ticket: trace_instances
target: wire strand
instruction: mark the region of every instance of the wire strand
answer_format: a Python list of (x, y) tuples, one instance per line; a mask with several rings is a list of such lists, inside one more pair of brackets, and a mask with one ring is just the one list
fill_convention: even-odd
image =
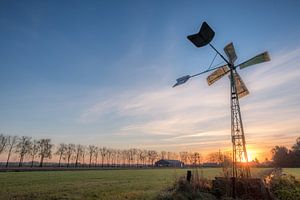
[(210, 68), (214, 68), (218, 66), (218, 65), (222, 65), (220, 64), (225, 63), (225, 61), (221, 61), (221, 62), (209, 68), (210, 70)]
[(210, 64), (209, 68), (207, 69), (210, 69), (212, 65), (215, 60), (215, 59), (218, 54), (216, 53), (211, 63)]

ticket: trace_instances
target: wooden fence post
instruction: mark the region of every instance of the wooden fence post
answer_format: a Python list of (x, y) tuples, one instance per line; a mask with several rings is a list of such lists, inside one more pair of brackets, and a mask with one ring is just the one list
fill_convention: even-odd
[(192, 175), (191, 171), (189, 169), (187, 172), (186, 180), (190, 183)]

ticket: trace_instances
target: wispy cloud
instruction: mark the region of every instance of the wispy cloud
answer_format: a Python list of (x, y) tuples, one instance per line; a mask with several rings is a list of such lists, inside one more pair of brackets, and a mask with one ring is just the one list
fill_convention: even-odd
[[(100, 120), (104, 120), (106, 115), (109, 113), (114, 113), (118, 117), (132, 117), (145, 119), (148, 118), (147, 122), (143, 122), (142, 125), (146, 127), (161, 127), (165, 124), (166, 130), (171, 129), (171, 126), (177, 124), (186, 125), (190, 123), (196, 123), (217, 118), (223, 117), (227, 110), (225, 106), (228, 105), (223, 92), (218, 93), (202, 87), (203, 91), (195, 84), (191, 84), (187, 87), (178, 89), (177, 88), (173, 89), (170, 87), (166, 87), (156, 91), (136, 92), (114, 95), (107, 100), (103, 100), (85, 110), (80, 117), (80, 121), (83, 123), (96, 123)], [(135, 123), (121, 129), (124, 130), (131, 130), (142, 126), (140, 123)]]
[[(153, 142), (143, 143), (143, 145), (157, 147), (193, 146), (194, 142), (200, 148), (208, 148), (214, 149), (221, 141), (230, 137), (230, 126), (229, 93), (228, 95), (229, 87), (228, 79), (225, 78), (209, 88), (206, 84), (204, 78), (192, 81), (185, 86), (174, 88), (167, 86), (152, 90), (135, 90), (112, 94), (104, 99), (85, 109), (80, 116), (80, 123), (93, 125), (100, 122), (111, 123), (115, 120), (120, 120), (125, 122), (114, 130), (114, 134), (120, 135), (124, 138), (130, 135), (142, 135), (150, 137), (161, 136), (160, 140), (153, 144)], [(242, 75), (250, 91), (250, 95), (241, 100), (241, 108), (243, 113), (247, 137), (249, 141), (249, 145), (262, 146), (265, 141), (278, 141), (275, 135), (284, 134), (284, 142), (290, 142), (294, 140), (296, 136), (296, 130), (300, 129), (299, 121), (300, 117), (299, 95), (300, 66), (299, 68), (300, 59), (298, 55), (300, 54), (300, 49), (296, 49), (285, 54), (272, 55), (272, 62), (255, 66), (247, 72), (243, 70)], [(289, 93), (291, 88), (295, 90), (293, 93)], [(108, 119), (107, 115), (114, 116)], [(209, 142), (210, 138), (214, 140)], [(169, 146), (171, 141), (173, 145)], [(226, 145), (230, 144), (230, 140)]]

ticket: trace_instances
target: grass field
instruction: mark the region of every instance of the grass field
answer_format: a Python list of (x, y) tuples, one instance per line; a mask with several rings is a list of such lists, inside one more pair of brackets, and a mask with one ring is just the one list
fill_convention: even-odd
[(296, 177), (296, 179), (300, 180), (300, 168), (284, 168), (283, 171), (283, 173), (292, 175)]
[[(186, 169), (149, 169), (145, 170), (105, 170), (83, 171), (62, 171), (28, 172), (6, 172), (0, 173), (0, 199), (85, 199), (110, 199), (114, 200), (123, 199), (154, 199), (160, 190), (166, 187), (174, 182), (175, 178), (183, 175), (186, 173)], [(203, 174), (206, 178), (211, 179), (220, 174), (221, 169), (215, 168), (203, 168)], [(300, 178), (300, 169), (284, 169), (284, 173), (290, 173)], [(264, 169), (252, 169), (252, 175), (258, 174)]]

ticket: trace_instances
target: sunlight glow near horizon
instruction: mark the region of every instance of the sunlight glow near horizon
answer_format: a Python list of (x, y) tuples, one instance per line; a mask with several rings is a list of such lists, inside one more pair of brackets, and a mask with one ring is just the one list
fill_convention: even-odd
[[(248, 150), (252, 158), (262, 160), (266, 157), (270, 158), (270, 149), (276, 145), (284, 145), (290, 147), (300, 135), (300, 50), (299, 1), (275, 2), (221, 2), (215, 3), (194, 1), (172, 3), (156, 1), (133, 1), (129, 3), (119, 3), (118, 7), (108, 1), (84, 3), (80, 2), (73, 2), (71, 7), (68, 3), (47, 1), (37, 3), (2, 1), (0, 5), (0, 55), (0, 131), (9, 135), (24, 135), (38, 138), (49, 137), (57, 144), (62, 142), (69, 143), (93, 144), (125, 149), (133, 147), (171, 151), (198, 151), (205, 155), (210, 152), (231, 150), (230, 129), (229, 80), (225, 77), (209, 87), (206, 82), (206, 75), (199, 77), (177, 88), (171, 88), (176, 78), (206, 69), (215, 53), (208, 47), (197, 49), (186, 39), (187, 35), (198, 31), (202, 21), (207, 21), (217, 33), (212, 43), (221, 51), (223, 46), (232, 41), (235, 46), (239, 63), (267, 49), (270, 53), (271, 62), (250, 67), (238, 71), (251, 93), (240, 101)], [(229, 11), (225, 17), (223, 10)]]

